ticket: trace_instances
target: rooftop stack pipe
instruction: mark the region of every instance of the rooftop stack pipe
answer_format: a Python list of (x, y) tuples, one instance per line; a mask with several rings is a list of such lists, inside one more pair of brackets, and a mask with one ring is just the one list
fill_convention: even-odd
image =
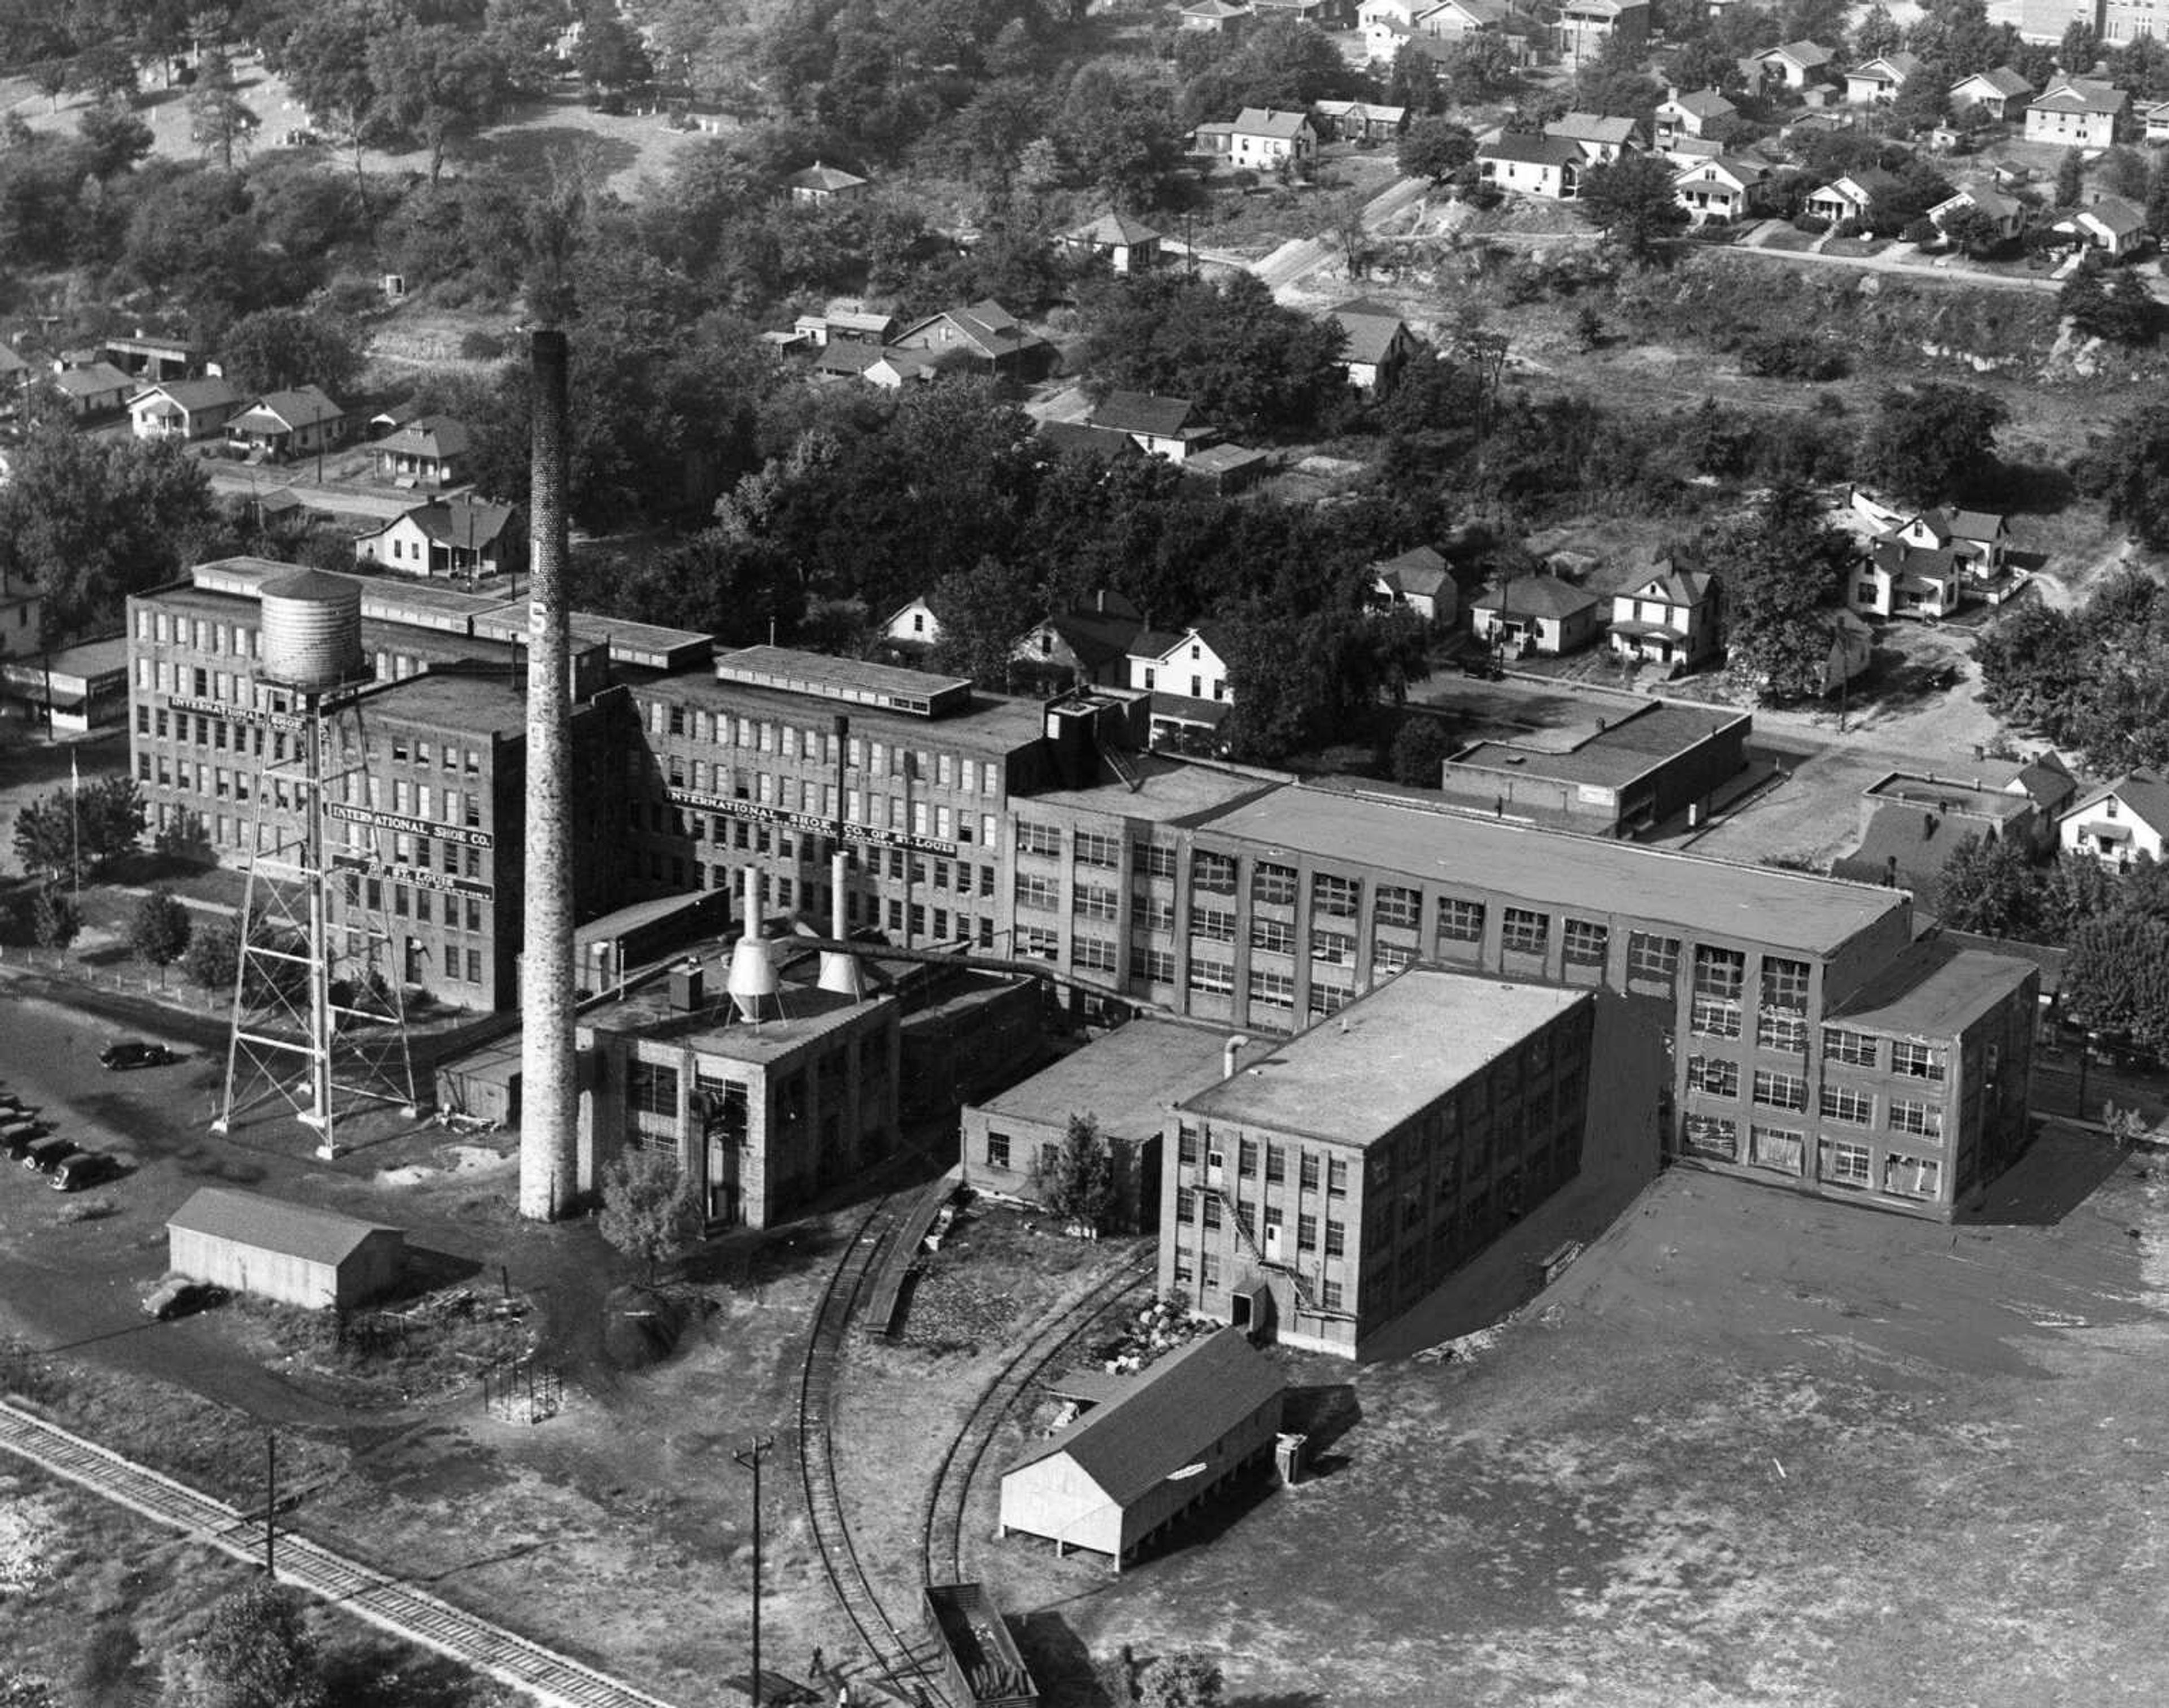
[(572, 893), (568, 546), (567, 506), (567, 341), (562, 330), (544, 327), (530, 333), (530, 352), (535, 391), (530, 480), (531, 556), (528, 633), (520, 1205), (524, 1217), (552, 1221), (569, 1210), (578, 1189), (575, 1036), (574, 925)]
[[(858, 956), (842, 950), (821, 950), (818, 988), (859, 1000), (866, 993)], [(831, 938), (839, 943), (848, 941), (845, 889), (849, 858), (840, 847), (831, 857)]]
[(758, 1022), (762, 999), (775, 999), (780, 987), (770, 945), (761, 937), (760, 871), (749, 865), (743, 872), (743, 933), (733, 948), (727, 987), (741, 1017), (748, 1022)]

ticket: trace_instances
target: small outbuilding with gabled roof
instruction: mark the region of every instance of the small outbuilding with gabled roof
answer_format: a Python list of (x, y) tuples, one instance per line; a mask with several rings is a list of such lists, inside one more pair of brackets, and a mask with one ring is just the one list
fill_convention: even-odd
[(1054, 1541), (1058, 1554), (1079, 1547), (1109, 1556), (1117, 1570), (1141, 1548), (1234, 1477), (1270, 1461), (1282, 1418), (1285, 1382), (1279, 1370), (1231, 1327), (1196, 1339), (1125, 1382), (1116, 1395), (1039, 1444), (1005, 1474), (1001, 1483), (999, 1533), (1037, 1535)]
[(214, 1187), (199, 1189), (168, 1219), (169, 1269), (194, 1280), (310, 1309), (343, 1309), (386, 1291), (397, 1283), (406, 1262), (404, 1231), (253, 1193)]

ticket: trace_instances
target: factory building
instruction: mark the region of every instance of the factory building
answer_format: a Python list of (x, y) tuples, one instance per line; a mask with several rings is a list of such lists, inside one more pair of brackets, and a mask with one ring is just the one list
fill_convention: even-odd
[[(575, 614), (571, 621), (578, 916), (723, 888), (726, 871), (754, 871), (760, 913), (876, 934), (890, 944), (1045, 965), (1069, 989), (1116, 1011), (1134, 1004), (1264, 1041), (1307, 1029), (1416, 961), (1591, 994), (1594, 1056), (1612, 1143), (1818, 1193), (1947, 1216), (1975, 1196), (2020, 1141), (1996, 1112), (2025, 1100), (2025, 1051), (1996, 1051), (1995, 1085), (1952, 1086), (1935, 1155), (1900, 1145), (1883, 1109), (1917, 1125), (1916, 1098), (1871, 1099), (1868, 1181), (1859, 1181), (1857, 1103), (1837, 1092), (1852, 1063), (1831, 1040), (1873, 987), (1885, 1037), (1986, 1076), (1986, 1039), (2031, 1003), (2022, 979), (1972, 962), (1955, 974), (1912, 955), (1913, 907), (1903, 891), (1719, 861), (1510, 822), (1425, 798), (1295, 784), (1277, 774), (1145, 753), (1146, 696), (1121, 689), (1080, 689), (1044, 703), (989, 696), (956, 679), (765, 646), (715, 655), (708, 636)], [(363, 643), (379, 685), (362, 695), (369, 752), (351, 807), (400, 839), (386, 881), (408, 895), (402, 972), (448, 1003), (503, 1008), (515, 996), (524, 740), (518, 721), (523, 608), (425, 583), (360, 578)], [(237, 558), (129, 601), (131, 755), (156, 826), (188, 814), (216, 853), (237, 859), (296, 726), (282, 691), (256, 679), (258, 589), (285, 566)], [(1938, 1163), (1933, 1189), (1916, 1189), (1890, 1157)], [(1980, 1014), (1949, 1001), (1957, 978), (1988, 981)], [(839, 911), (833, 862), (839, 819), (845, 860)]]
[(1167, 1118), (1159, 1287), (1207, 1315), (1261, 1338), (1354, 1357), (1505, 1230), (1579, 1172), (1589, 1101), (1596, 1001), (1591, 994), (1420, 967), (1402, 973), (1333, 1017), (1240, 1066), (1230, 1077), (1177, 1104)]

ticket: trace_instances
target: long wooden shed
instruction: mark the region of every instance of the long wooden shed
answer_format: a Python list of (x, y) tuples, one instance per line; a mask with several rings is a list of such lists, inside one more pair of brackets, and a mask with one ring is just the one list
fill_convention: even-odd
[(404, 1231), (284, 1200), (223, 1188), (204, 1188), (194, 1194), (168, 1220), (169, 1267), (176, 1274), (307, 1308), (344, 1308), (380, 1294), (397, 1283), (405, 1262)]

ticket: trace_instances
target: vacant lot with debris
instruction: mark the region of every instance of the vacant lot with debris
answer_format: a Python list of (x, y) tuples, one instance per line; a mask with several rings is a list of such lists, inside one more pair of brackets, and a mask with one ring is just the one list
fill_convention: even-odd
[(1291, 1366), (1303, 1408), (1327, 1439), (1324, 1476), (1222, 1512), (1181, 1549), (1113, 1580), (1100, 1564), (1020, 1540), (990, 1547), (985, 1565), (1026, 1621), (1035, 1663), (1083, 1681), (1085, 1659), (1202, 1646), (1223, 1658), (1235, 1700), (1687, 1708), (1718, 1704), (2038, 1705), (2161, 1702), (2169, 1693), (2169, 1662), (2158, 1639), (2169, 1458), (2160, 1423), (2169, 1399), (2169, 1185), (2091, 1136), (2051, 1128), (2000, 1191), (1990, 1219), (1949, 1227), (1816, 1202), (1682, 1170), (1663, 1178), (1545, 1296), (1470, 1360), (1361, 1369), (1308, 1358)]

